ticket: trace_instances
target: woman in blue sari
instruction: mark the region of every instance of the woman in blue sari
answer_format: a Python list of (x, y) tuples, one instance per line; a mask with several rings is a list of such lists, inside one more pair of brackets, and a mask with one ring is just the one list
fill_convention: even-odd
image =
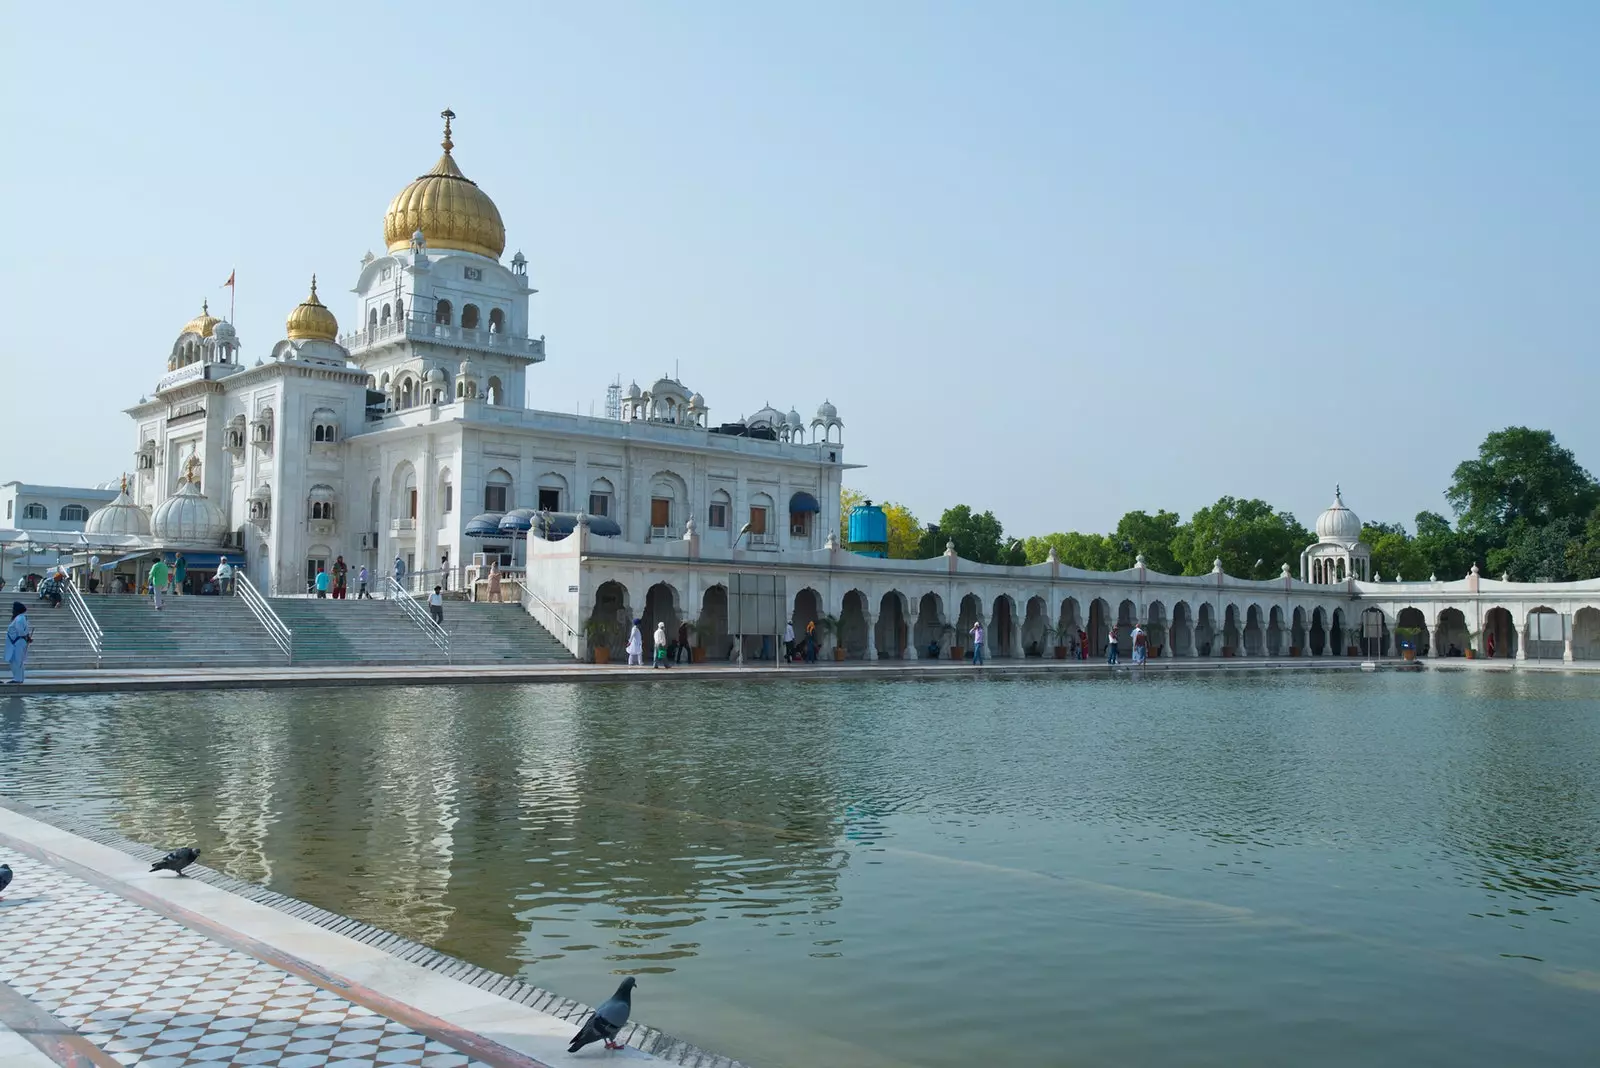
[(7, 684), (19, 684), (25, 681), (25, 666), (29, 645), (33, 639), (32, 630), (26, 615), (26, 605), (20, 601), (13, 603), (11, 621), (6, 632), (5, 661), (11, 665), (12, 677)]

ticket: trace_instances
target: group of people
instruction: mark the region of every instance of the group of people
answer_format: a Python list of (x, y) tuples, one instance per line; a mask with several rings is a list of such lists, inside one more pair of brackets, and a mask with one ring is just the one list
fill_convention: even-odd
[[(313, 588), (317, 598), (347, 599), (349, 580), (349, 568), (342, 555), (336, 558), (330, 572), (319, 564), (313, 580)], [(358, 593), (357, 598), (370, 598), (368, 568), (364, 564), (359, 567), (357, 574)], [(397, 557), (397, 579), (403, 572), (403, 564)]]
[[(687, 622), (680, 623), (676, 642), (669, 637), (664, 621), (658, 621), (652, 637), (654, 652), (652, 668), (668, 669), (683, 657), (689, 655), (688, 626)], [(626, 647), (629, 666), (642, 666), (644, 649), (644, 644), (641, 619), (635, 618), (630, 629)]]
[[(1133, 649), (1133, 663), (1137, 665), (1144, 664), (1148, 657), (1148, 635), (1141, 625), (1136, 623), (1131, 631), (1130, 638)], [(1118, 653), (1119, 641), (1116, 628), (1112, 627), (1108, 635), (1107, 654), (1107, 664), (1114, 665), (1119, 663)]]

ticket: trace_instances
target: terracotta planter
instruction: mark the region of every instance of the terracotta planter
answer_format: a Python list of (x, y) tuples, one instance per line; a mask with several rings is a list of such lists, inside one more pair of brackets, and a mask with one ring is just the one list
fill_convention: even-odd
[(1300, 648), (1296, 646), (1290, 646), (1289, 651), (1289, 657), (1298, 657), (1302, 654)]
[(964, 647), (957, 645), (950, 646), (951, 659), (956, 660), (964, 659), (965, 655), (965, 651)]
[(691, 650), (691, 663), (702, 663), (706, 661), (707, 650), (703, 647), (693, 647)]
[(602, 646), (598, 646), (593, 649), (594, 664), (608, 664), (611, 660), (611, 651), (609, 647)]
[(1475, 649), (1469, 647), (1464, 650), (1464, 655), (1465, 659), (1476, 659), (1477, 654)]
[(1406, 661), (1415, 661), (1417, 654), (1415, 650), (1411, 649), (1403, 650), (1403, 659)]
[(846, 650), (842, 647), (835, 647), (833, 651), (833, 657), (836, 662), (843, 662), (846, 658)]
[(1353, 645), (1347, 647), (1345, 656), (1349, 657), (1355, 657), (1360, 655), (1359, 647)]
[(1065, 646), (1054, 646), (1054, 655), (1056, 660), (1064, 660), (1067, 658), (1068, 648)]

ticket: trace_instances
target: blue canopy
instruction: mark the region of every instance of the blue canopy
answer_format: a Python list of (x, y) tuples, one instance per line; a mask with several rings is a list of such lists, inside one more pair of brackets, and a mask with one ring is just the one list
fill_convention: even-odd
[(478, 515), (469, 520), (463, 532), (465, 536), (482, 538), (487, 537), (498, 537), (501, 533), (499, 525), (503, 513), (495, 512), (487, 512)]
[(528, 508), (519, 508), (506, 513), (500, 520), (498, 526), (499, 531), (505, 533), (515, 533), (526, 532), (532, 527), (536, 513), (534, 509)]
[[(560, 540), (571, 534), (577, 527), (577, 513), (563, 512), (537, 512), (535, 516), (531, 531), (549, 541)], [(615, 520), (608, 517), (590, 515), (588, 519), (590, 533), (597, 536), (610, 537), (620, 536), (622, 530)]]
[(804, 491), (798, 491), (791, 498), (789, 510), (792, 513), (820, 513), (820, 508), (815, 497)]

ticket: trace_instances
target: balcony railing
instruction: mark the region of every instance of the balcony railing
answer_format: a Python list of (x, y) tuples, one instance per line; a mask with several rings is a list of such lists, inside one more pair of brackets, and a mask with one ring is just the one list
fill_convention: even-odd
[(338, 343), (353, 353), (376, 345), (406, 340), (432, 342), (489, 352), (501, 352), (540, 362), (545, 358), (544, 340), (517, 336), (481, 328), (470, 329), (455, 325), (434, 322), (431, 318), (416, 317), (369, 327), (341, 336)]

